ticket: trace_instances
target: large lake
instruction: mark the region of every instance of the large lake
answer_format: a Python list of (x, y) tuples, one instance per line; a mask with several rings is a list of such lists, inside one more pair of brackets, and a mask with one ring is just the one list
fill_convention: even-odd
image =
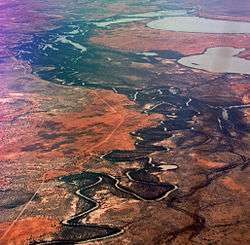
[(229, 21), (209, 19), (196, 17), (168, 17), (160, 19), (148, 23), (147, 26), (151, 28), (163, 30), (183, 32), (217, 33), (250, 33), (250, 22), (245, 22)]
[(225, 73), (231, 73), (250, 74), (250, 61), (236, 56), (245, 49), (238, 49), (231, 47), (217, 47), (208, 49), (205, 53), (199, 55), (195, 55), (184, 57), (178, 60), (178, 64), (179, 63), (188, 67), (205, 70), (210, 72)]

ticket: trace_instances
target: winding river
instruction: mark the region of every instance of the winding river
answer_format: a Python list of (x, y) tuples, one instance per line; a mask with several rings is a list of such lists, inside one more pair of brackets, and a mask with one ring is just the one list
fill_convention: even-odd
[[(34, 73), (49, 81), (71, 86), (81, 86), (111, 89), (117, 93), (124, 94), (143, 108), (148, 104), (153, 105), (143, 111), (147, 114), (159, 113), (167, 117), (157, 126), (142, 129), (131, 133), (135, 140), (135, 149), (128, 151), (115, 150), (106, 154), (101, 158), (116, 164), (123, 162), (138, 162), (141, 166), (137, 168), (124, 170), (123, 176), (131, 185), (126, 185), (116, 176), (112, 176), (105, 173), (87, 172), (62, 177), (58, 180), (66, 183), (70, 192), (79, 197), (79, 207), (76, 214), (62, 221), (61, 231), (53, 236), (52, 240), (41, 240), (34, 243), (39, 244), (74, 244), (87, 241), (93, 241), (103, 239), (121, 234), (125, 228), (101, 224), (85, 223), (83, 219), (99, 208), (99, 202), (94, 197), (98, 189), (105, 185), (114, 190), (114, 195), (121, 196), (125, 198), (139, 200), (145, 202), (159, 202), (170, 198), (177, 193), (178, 186), (172, 183), (161, 181), (155, 174), (161, 171), (175, 171), (179, 166), (161, 163), (151, 158), (150, 154), (158, 152), (167, 153), (173, 149), (162, 146), (160, 142), (175, 135), (179, 131), (186, 131), (191, 139), (196, 138), (200, 139), (190, 143), (187, 147), (205, 144), (211, 137), (195, 126), (192, 119), (203, 114), (210, 114), (217, 130), (228, 138), (238, 129), (242, 130), (238, 113), (239, 108), (231, 107), (213, 107), (199, 100), (182, 95), (172, 87), (151, 85), (143, 86), (130, 82), (123, 78), (126, 74), (140, 75), (141, 80), (155, 78), (153, 74), (147, 69), (142, 70), (134, 68), (128, 68), (127, 62), (145, 62), (145, 58), (151, 57), (153, 63), (154, 52), (152, 57), (146, 53), (138, 54), (124, 53), (90, 45), (88, 41), (88, 35), (93, 31), (92, 26), (93, 24), (75, 21), (43, 34), (37, 33), (32, 44), (24, 44), (19, 47), (23, 52), (19, 53), (18, 58), (31, 62), (34, 68)], [(165, 28), (165, 24), (159, 24), (167, 20), (163, 18), (150, 23), (151, 27)], [(203, 65), (202, 60), (200, 62), (192, 60), (197, 69)], [(231, 58), (240, 51), (229, 50)], [(184, 140), (177, 142), (177, 147), (183, 147)], [(200, 27), (194, 26), (193, 30), (200, 30), (204, 23), (200, 23)], [(109, 60), (120, 61), (119, 66), (116, 62), (110, 66)], [(209, 184), (211, 173), (204, 184)], [(191, 188), (193, 192), (202, 187)], [(225, 169), (216, 169), (217, 172), (223, 172)], [(179, 20), (169, 16), (168, 20)], [(185, 197), (180, 195), (179, 200)], [(182, 57), (179, 62), (183, 62)]]
[[(86, 223), (82, 221), (87, 216), (100, 207), (99, 201), (94, 198), (96, 191), (104, 186), (113, 189), (112, 193), (120, 197), (131, 199), (135, 199), (146, 202), (159, 202), (168, 198), (178, 190), (178, 186), (167, 182), (162, 182), (156, 177), (155, 173), (162, 171), (174, 171), (179, 167), (173, 164), (171, 165), (156, 161), (150, 157), (150, 154), (157, 152), (168, 152), (172, 150), (157, 144), (163, 140), (174, 136), (176, 132), (185, 131), (189, 133), (189, 138), (194, 138), (199, 137), (199, 142), (195, 141), (193, 146), (206, 144), (210, 139), (210, 136), (195, 128), (192, 121), (192, 117), (201, 115), (205, 113), (212, 114), (214, 119), (218, 121), (217, 128), (225, 136), (230, 137), (231, 129), (242, 128), (238, 121), (237, 110), (246, 105), (215, 107), (195, 99), (183, 96), (175, 92), (173, 94), (173, 88), (163, 87), (152, 88), (154, 89), (135, 90), (131, 89), (125, 90), (116, 89), (117, 92), (122, 92), (142, 106), (150, 102), (154, 104), (143, 113), (160, 113), (169, 118), (162, 122), (157, 126), (141, 129), (131, 133), (135, 140), (135, 150), (114, 150), (100, 158), (116, 164), (123, 162), (139, 162), (142, 167), (124, 170), (124, 175), (130, 183), (130, 185), (125, 185), (121, 182), (121, 178), (104, 173), (92, 172), (84, 172), (67, 176), (60, 177), (59, 180), (65, 182), (70, 187), (69, 190), (79, 197), (80, 208), (75, 215), (62, 221), (62, 228), (59, 234), (54, 235), (53, 240), (36, 241), (35, 244), (75, 244), (90, 241), (95, 241), (119, 235), (124, 232), (124, 227), (113, 227), (109, 225)], [(177, 146), (182, 147), (183, 142), (180, 141)], [(224, 169), (220, 170), (215, 171), (224, 171)], [(192, 145), (187, 146), (192, 148)]]

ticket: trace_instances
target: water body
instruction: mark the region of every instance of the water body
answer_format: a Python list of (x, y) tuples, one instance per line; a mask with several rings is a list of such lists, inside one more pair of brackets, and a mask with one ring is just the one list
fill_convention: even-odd
[[(75, 86), (97, 87), (108, 88), (118, 86), (129, 87), (138, 86), (138, 84), (146, 83), (154, 77), (154, 73), (150, 70), (146, 68), (136, 68), (129, 65), (133, 62), (145, 63), (145, 56), (148, 60), (146, 61), (151, 63), (150, 56), (128, 52), (124, 52), (103, 47), (89, 43), (88, 39), (95, 31), (96, 26), (89, 22), (81, 20), (79, 21), (73, 21), (62, 21), (58, 23), (58, 28), (44, 32), (34, 34), (30, 43), (21, 43), (11, 51), (17, 54), (17, 58), (28, 61), (32, 65), (33, 73), (46, 80), (60, 84)], [(131, 76), (138, 77), (137, 82), (126, 78)], [(159, 53), (153, 51), (155, 56)]]
[(99, 22), (93, 22), (93, 24), (94, 24), (98, 27), (104, 27), (115, 24), (119, 24), (128, 23), (132, 22), (137, 21), (145, 20), (145, 18), (122, 18), (120, 19), (110, 20)]
[[(68, 44), (81, 51), (81, 52), (85, 52), (87, 51), (86, 47), (85, 47), (78, 43), (72, 41), (68, 39), (64, 36), (61, 36), (57, 38), (56, 41), (56, 42), (60, 42), (64, 44)], [(71, 33), (73, 33), (72, 31)], [(53, 46), (52, 47), (53, 49)]]
[(250, 33), (250, 23), (248, 22), (230, 21), (220, 20), (201, 18), (193, 16), (189, 16), (183, 17), (171, 17), (159, 19), (148, 23), (147, 26), (151, 28), (156, 29), (172, 31), (183, 32), (206, 33), (234, 33), (238, 34), (243, 33)]
[(136, 53), (139, 55), (147, 56), (148, 57), (152, 57), (157, 56), (159, 55), (155, 52), (143, 52), (141, 53)]
[(178, 60), (178, 64), (179, 63), (188, 67), (205, 70), (210, 72), (223, 73), (231, 73), (250, 74), (250, 61), (236, 56), (245, 49), (238, 49), (231, 47), (216, 47), (214, 48), (209, 48), (204, 54), (195, 55), (184, 57)]
[(188, 14), (186, 10), (169, 10), (165, 11), (160, 11), (150, 12), (135, 14), (119, 16), (120, 17), (108, 18), (100, 21), (92, 22), (92, 23), (98, 27), (106, 27), (115, 24), (120, 24), (127, 23), (144, 20), (148, 18), (153, 18), (171, 16), (184, 16)]
[(132, 17), (149, 18), (159, 17), (170, 16), (182, 16), (187, 15), (187, 11), (185, 10), (166, 10), (164, 11), (158, 11), (152, 12), (140, 13), (136, 14), (126, 15), (128, 17)]

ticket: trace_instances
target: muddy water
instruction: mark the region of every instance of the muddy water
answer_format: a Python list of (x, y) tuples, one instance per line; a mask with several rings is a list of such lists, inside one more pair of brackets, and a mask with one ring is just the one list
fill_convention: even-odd
[(210, 72), (223, 73), (231, 73), (250, 74), (250, 61), (236, 56), (245, 49), (238, 49), (231, 47), (217, 47), (208, 49), (205, 53), (197, 55), (187, 56), (189, 57), (184, 57), (178, 60), (178, 63), (193, 68), (205, 70)]
[(193, 16), (194, 17), (174, 17), (164, 18), (150, 22), (146, 25), (149, 27), (155, 29), (182, 32), (208, 33), (239, 33), (250, 33), (250, 23), (246, 22), (230, 21), (219, 20), (202, 18), (197, 17)]

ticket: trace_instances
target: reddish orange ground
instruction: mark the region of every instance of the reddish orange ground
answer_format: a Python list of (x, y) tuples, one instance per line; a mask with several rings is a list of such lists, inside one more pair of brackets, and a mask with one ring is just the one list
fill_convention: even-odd
[(248, 82), (247, 84), (247, 80), (245, 83), (240, 83), (240, 82), (236, 80), (232, 80), (231, 82), (231, 86), (232, 92), (233, 90), (238, 97), (239, 95), (239, 98), (242, 98), (242, 102), (247, 104), (248, 103), (250, 102), (250, 86)]
[(21, 245), (28, 244), (28, 241), (32, 239), (33, 241), (41, 237), (42, 236), (49, 236), (59, 231), (60, 226), (59, 221), (51, 218), (43, 217), (38, 217), (27, 218), (17, 221), (9, 232), (7, 232), (9, 227), (13, 224), (9, 222), (5, 223), (0, 223), (0, 243), (2, 244), (17, 245)]
[(246, 192), (246, 190), (244, 186), (237, 183), (233, 178), (229, 177), (225, 177), (223, 180), (223, 182), (227, 188), (229, 188), (231, 190), (235, 191)]
[[(3, 211), (8, 213), (3, 217), (13, 217), (0, 224), (0, 237), (10, 228), (9, 235), (3, 236), (3, 244), (25, 244), (30, 238), (34, 240), (44, 235), (49, 235), (58, 231), (59, 227), (57, 220), (39, 217), (29, 218), (33, 209), (44, 210), (43, 215), (52, 215), (61, 219), (67, 214), (70, 203), (65, 204), (63, 200), (68, 197), (66, 192), (57, 189), (51, 181), (57, 177), (83, 171), (87, 163), (94, 158), (115, 149), (134, 149), (134, 140), (129, 133), (140, 128), (156, 124), (163, 117), (159, 114), (151, 115), (143, 114), (135, 108), (134, 102), (130, 101), (126, 96), (117, 94), (112, 91), (104, 90), (92, 90), (81, 88), (60, 86), (39, 79), (30, 74), (30, 69), (23, 64), (19, 67), (14, 61), (0, 66), (1, 81), (0, 88), (0, 105), (1, 109), (0, 116), (0, 158), (1, 164), (0, 189), (13, 189), (35, 193), (40, 196), (42, 201), (28, 200), (28, 206), (18, 206), (14, 209)], [(9, 72), (14, 67), (22, 68), (12, 72), (10, 77)], [(12, 227), (11, 221), (18, 219)]]
[(203, 167), (207, 168), (211, 168), (222, 167), (226, 165), (226, 163), (222, 162), (221, 162), (210, 160), (206, 158), (204, 158), (204, 156), (194, 153), (191, 154), (191, 155), (197, 164)]
[(69, 132), (73, 129), (79, 127), (90, 130), (92, 133), (88, 135), (84, 135), (77, 140), (74, 145), (78, 150), (79, 154), (103, 153), (115, 149), (124, 149), (126, 150), (134, 148), (134, 141), (128, 133), (140, 128), (148, 126), (162, 117), (159, 115), (149, 115), (151, 116), (144, 115), (134, 110), (129, 109), (126, 107), (133, 105), (134, 103), (128, 100), (126, 96), (116, 94), (112, 91), (98, 90), (96, 91), (87, 91), (87, 95), (92, 98), (89, 106), (82, 112), (69, 114), (70, 121), (62, 115), (58, 115), (58, 122), (62, 122), (66, 131)]
[[(94, 153), (101, 153), (109, 151), (113, 149), (134, 149), (134, 141), (129, 133), (139, 128), (151, 125), (162, 117), (158, 115), (147, 115), (128, 108), (134, 104), (126, 98), (126, 96), (116, 94), (111, 91), (106, 91), (98, 90), (94, 91), (88, 90), (82, 90), (82, 95), (89, 99), (85, 108), (84, 101), (82, 108), (77, 108), (77, 112), (73, 110), (65, 112), (52, 108), (47, 112), (43, 111), (41, 108), (46, 101), (58, 101), (63, 104), (63, 98), (56, 94), (52, 97), (32, 93), (22, 92), (13, 92), (9, 91), (7, 97), (1, 99), (1, 117), (4, 122), (3, 126), (4, 130), (1, 131), (2, 142), (0, 144), (0, 159), (5, 160), (32, 154), (35, 157), (63, 157), (68, 149), (74, 148), (71, 153), (78, 156), (85, 156)], [(49, 121), (53, 121), (60, 128), (51, 129), (40, 126)], [(12, 105), (19, 102), (25, 104), (17, 110)], [(54, 86), (54, 89), (60, 90), (64, 89), (70, 91), (70, 89)], [(17, 134), (15, 128), (23, 128)], [(42, 147), (39, 149), (35, 149), (35, 145)], [(38, 79), (33, 82), (41, 82)]]
[[(100, 155), (108, 152), (114, 149), (122, 149), (126, 150), (134, 148), (134, 140), (129, 133), (140, 128), (155, 124), (163, 117), (159, 115), (147, 115), (129, 107), (134, 106), (134, 102), (130, 101), (126, 96), (117, 94), (112, 91), (102, 90), (93, 90), (60, 86), (40, 80), (31, 75), (17, 72), (16, 76), (8, 77), (3, 76), (1, 84), (1, 94), (0, 105), (2, 109), (0, 113), (1, 122), (0, 138), (0, 160), (4, 161), (3, 166), (3, 170), (7, 173), (14, 171), (13, 176), (17, 173), (15, 169), (20, 169), (23, 165), (22, 161), (17, 159), (26, 159), (25, 162), (31, 162), (35, 169), (42, 167), (44, 171), (38, 170), (41, 178), (49, 179), (63, 174), (73, 172), (80, 171), (79, 167), (85, 162), (96, 154)], [(57, 159), (73, 158), (75, 159), (81, 159), (81, 164), (76, 160), (74, 165), (64, 164), (65, 160), (58, 160)], [(8, 185), (8, 178), (0, 178), (1, 187)], [(56, 170), (51, 164), (55, 160), (58, 162)], [(16, 163), (9, 164), (9, 160)], [(8, 69), (8, 64), (5, 64), (5, 68)]]

